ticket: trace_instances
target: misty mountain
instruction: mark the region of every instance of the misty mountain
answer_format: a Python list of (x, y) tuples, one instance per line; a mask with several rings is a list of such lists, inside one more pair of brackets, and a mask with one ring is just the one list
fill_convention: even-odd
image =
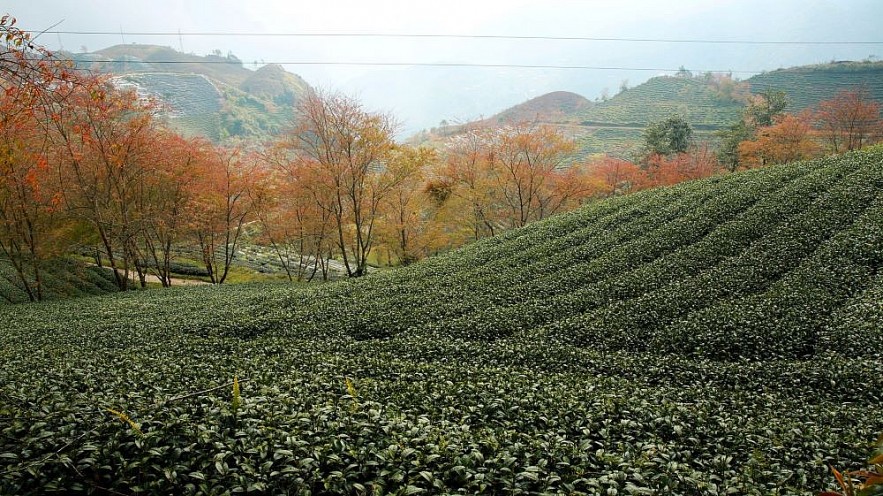
[(164, 46), (131, 44), (113, 46), (93, 53), (63, 54), (74, 60), (78, 67), (112, 74), (116, 85), (132, 88), (144, 95), (156, 98), (166, 107), (164, 114), (172, 127), (189, 136), (204, 136), (216, 142), (235, 140), (261, 141), (282, 131), (290, 120), (297, 101), (310, 89), (310, 85), (297, 75), (288, 72), (279, 65), (266, 65), (254, 70), (249, 69), (233, 54), (223, 55), (219, 52), (205, 56), (183, 53)]
[[(716, 131), (726, 127), (739, 119), (747, 97), (767, 90), (784, 91), (788, 101), (787, 112), (797, 112), (814, 107), (821, 101), (834, 97), (839, 91), (866, 88), (873, 99), (883, 103), (883, 62), (839, 62), (802, 66), (762, 73), (740, 82), (731, 80), (738, 89), (721, 84), (722, 78), (713, 74), (692, 74), (687, 71), (678, 76), (657, 76), (632, 88), (623, 88), (614, 96), (594, 102), (572, 92), (556, 91), (527, 100), (481, 120), (476, 124), (493, 126), (521, 121), (545, 123), (557, 126), (562, 133), (577, 141), (579, 156), (606, 153), (627, 158), (641, 143), (643, 130), (648, 124), (676, 115), (683, 117), (692, 125), (698, 140), (714, 142)], [(453, 125), (436, 128), (413, 136), (411, 141), (433, 143), (459, 131), (460, 126)]]

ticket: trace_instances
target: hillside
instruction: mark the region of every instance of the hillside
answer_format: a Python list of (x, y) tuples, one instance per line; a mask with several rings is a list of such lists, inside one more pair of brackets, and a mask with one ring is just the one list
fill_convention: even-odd
[[(626, 158), (640, 145), (643, 131), (649, 123), (663, 120), (675, 114), (683, 116), (693, 127), (698, 139), (715, 141), (714, 131), (725, 127), (739, 118), (745, 102), (739, 95), (725, 94), (715, 83), (715, 79), (703, 75), (695, 77), (658, 76), (603, 101), (591, 102), (569, 92), (556, 92), (541, 96), (505, 110), (481, 122), (491, 125), (516, 120), (538, 121), (555, 124), (567, 135), (577, 140), (579, 156), (583, 157), (597, 153), (607, 153)], [(883, 102), (883, 62), (839, 62), (783, 69), (757, 75), (744, 81), (754, 94), (770, 89), (786, 91), (789, 103), (787, 111), (796, 112), (815, 106), (821, 101), (833, 97), (838, 91), (866, 87), (877, 101)], [(457, 130), (449, 128), (438, 136), (420, 136), (431, 142)], [(561, 94), (568, 95), (567, 100), (581, 104), (557, 104)]]
[(532, 99), (503, 111), (482, 122), (492, 125), (539, 121), (544, 122), (568, 122), (572, 120), (572, 116), (592, 107), (593, 103), (586, 98), (571, 92), (559, 91), (546, 94)]
[[(745, 103), (741, 100), (722, 96), (715, 87), (703, 79), (659, 75), (633, 88), (627, 89), (607, 100), (592, 102), (578, 95), (567, 92), (556, 92), (538, 97), (503, 111), (480, 122), (487, 125), (522, 121), (550, 123), (558, 126), (565, 135), (572, 136), (578, 143), (578, 156), (583, 157), (597, 153), (607, 153), (628, 158), (641, 142), (643, 129), (651, 122), (663, 120), (675, 114), (685, 116), (700, 139), (713, 139), (713, 132), (738, 118)], [(458, 128), (448, 129), (437, 137), (422, 137), (431, 141), (456, 132)]]
[[(92, 296), (115, 292), (116, 287), (111, 271), (91, 266), (87, 266), (72, 260), (60, 259), (47, 263), (42, 274), (44, 299), (48, 300), (72, 298), (83, 296)], [(28, 296), (16, 273), (14, 268), (8, 261), (0, 260), (0, 305), (11, 303), (23, 303), (28, 301)]]
[(751, 87), (752, 92), (756, 93), (769, 88), (785, 91), (789, 97), (789, 109), (796, 111), (815, 106), (821, 101), (830, 98), (839, 91), (866, 87), (874, 99), (883, 102), (883, 62), (836, 62), (827, 64), (782, 69), (757, 75), (747, 80)]
[(260, 141), (283, 130), (292, 114), (294, 105), (311, 87), (301, 78), (277, 65), (269, 65), (253, 70), (247, 69), (241, 61), (231, 54), (227, 56), (215, 55), (201, 56), (179, 52), (169, 47), (133, 44), (113, 46), (93, 53), (65, 54), (75, 60), (79, 67), (111, 73), (119, 85), (132, 87), (144, 94), (156, 96), (168, 107), (166, 115), (173, 127), (189, 136), (204, 136), (218, 143), (231, 138)]
[(670, 76), (659, 76), (651, 79), (642, 84), (624, 91), (607, 100), (584, 110), (576, 115), (584, 125), (617, 125), (627, 127), (645, 127), (648, 123), (665, 119), (675, 114), (681, 115), (696, 128), (715, 128), (729, 124), (738, 116), (744, 102), (722, 97), (715, 92), (712, 86), (702, 79)]
[(300, 96), (310, 91), (310, 86), (301, 78), (286, 71), (281, 65), (273, 64), (263, 66), (247, 76), (238, 86), (241, 90), (252, 95), (270, 100), (279, 105), (292, 106)]
[(879, 405), (883, 402), (883, 147), (871, 151), (739, 173), (606, 200), (405, 268), (314, 288), (267, 285), (174, 289), (0, 309), (0, 432), (0, 493), (107, 492), (163, 494), (171, 492), (368, 493), (783, 494), (811, 495), (835, 486), (829, 467), (860, 467), (880, 429)]

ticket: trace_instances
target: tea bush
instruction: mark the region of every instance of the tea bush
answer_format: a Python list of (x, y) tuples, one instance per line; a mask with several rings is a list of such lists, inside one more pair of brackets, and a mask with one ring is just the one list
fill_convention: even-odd
[(605, 201), (406, 268), (316, 287), (295, 287), (279, 284), (178, 288), (0, 308), (0, 494), (440, 494), (812, 494), (837, 487), (828, 467), (861, 466), (869, 444), (883, 428), (878, 406), (883, 403), (883, 149), (735, 174)]

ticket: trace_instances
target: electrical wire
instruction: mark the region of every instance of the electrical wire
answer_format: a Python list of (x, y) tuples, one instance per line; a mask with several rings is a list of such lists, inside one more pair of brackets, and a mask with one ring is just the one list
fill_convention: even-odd
[(380, 38), (475, 39), (512, 40), (577, 41), (600, 42), (649, 43), (753, 45), (883, 45), (883, 40), (793, 40), (701, 39), (697, 38), (689, 39), (609, 37), (557, 36), (529, 35), (471, 34), (417, 33), (335, 33), (331, 32), (319, 33), (287, 32), (234, 32), (212, 31), (198, 32), (126, 31), (94, 31), (50, 30), (28, 32), (62, 35), (138, 36), (199, 37), (282, 37), (323, 38)]
[[(684, 68), (662, 68), (614, 66), (566, 65), (542, 64), (525, 64), (440, 62), (436, 63), (424, 62), (371, 62), (349, 61), (290, 61), (270, 62), (262, 61), (261, 65), (304, 66), (368, 66), (391, 67), (447, 67), (480, 68), (546, 69), (579, 70), (665, 72), (679, 72)], [(136, 60), (114, 59), (67, 59), (54, 59), (60, 62), (68, 62), (78, 64), (96, 64), (169, 65), (245, 65), (243, 61), (209, 60)], [(692, 69), (691, 72), (708, 73), (756, 74), (764, 71), (761, 70), (700, 69), (699, 69)]]

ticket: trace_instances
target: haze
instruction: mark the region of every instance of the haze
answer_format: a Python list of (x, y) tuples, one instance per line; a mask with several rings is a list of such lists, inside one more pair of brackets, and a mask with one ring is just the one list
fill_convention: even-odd
[[(203, 55), (215, 50), (236, 55), (252, 68), (265, 63), (281, 63), (314, 86), (338, 89), (357, 96), (371, 109), (390, 111), (401, 121), (403, 135), (438, 124), (440, 120), (462, 121), (490, 115), (526, 99), (556, 90), (574, 91), (591, 99), (615, 94), (624, 81), (631, 87), (657, 74), (683, 67), (693, 71), (731, 71), (740, 78), (777, 68), (839, 60), (860, 60), (883, 55), (883, 38), (879, 34), (879, 21), (883, 16), (883, 3), (873, 0), (831, 1), (684, 1), (664, 3), (644, 0), (612, 2), (564, 1), (532, 2), (522, 0), (419, 2), (394, 1), (256, 2), (101, 1), (75, 2), (53, 0), (20, 3), (4, 9), (17, 18), (21, 28), (40, 31), (59, 23), (52, 31), (96, 31), (120, 33), (112, 35), (43, 34), (38, 40), (52, 50), (93, 51), (120, 43), (160, 44)], [(358, 37), (241, 36), (235, 33), (392, 34), (436, 34), (800, 42), (792, 44), (730, 44), (657, 42)], [(306, 62), (499, 64), (616, 67), (626, 69), (536, 69), (456, 67), (397, 67), (362, 65), (301, 65)], [(179, 32), (183, 35), (145, 36), (135, 32)]]

